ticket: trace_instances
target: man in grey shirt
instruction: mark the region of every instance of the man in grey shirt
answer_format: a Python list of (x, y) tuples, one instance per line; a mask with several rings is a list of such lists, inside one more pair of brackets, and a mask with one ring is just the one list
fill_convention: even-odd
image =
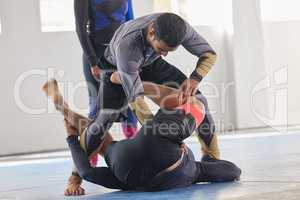
[[(97, 118), (88, 127), (85, 141), (88, 149), (96, 149), (92, 146), (99, 146), (103, 137), (112, 124), (125, 114), (124, 113), (129, 103), (137, 112), (135, 105), (143, 101), (143, 88), (142, 81), (148, 81), (181, 89), (181, 97), (191, 96), (201, 92), (197, 90), (198, 84), (209, 71), (216, 61), (216, 54), (207, 41), (196, 32), (190, 25), (177, 15), (170, 13), (159, 13), (145, 16), (128, 22), (120, 26), (115, 33), (109, 45), (100, 61), (99, 65), (102, 70), (100, 87), (98, 97), (102, 99), (98, 101), (99, 107)], [(205, 106), (206, 114), (203, 122), (196, 131), (201, 143), (204, 154), (219, 159), (219, 151), (216, 137), (214, 133), (215, 129), (214, 123), (208, 109), (207, 102), (203, 94), (201, 98)], [(188, 79), (180, 70), (166, 61), (160, 56), (167, 56), (168, 52), (176, 50), (179, 45), (181, 45), (192, 54), (199, 58), (196, 67)], [(117, 71), (120, 79), (121, 85), (116, 84), (111, 81), (111, 77), (113, 71)]]

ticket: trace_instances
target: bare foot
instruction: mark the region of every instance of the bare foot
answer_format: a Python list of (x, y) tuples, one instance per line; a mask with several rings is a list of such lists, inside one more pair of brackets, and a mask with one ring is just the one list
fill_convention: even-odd
[(69, 178), (68, 183), (66, 187), (64, 192), (65, 196), (74, 196), (85, 195), (85, 190), (81, 187), (82, 179), (80, 177), (73, 175), (72, 174)]
[(46, 94), (48, 98), (49, 96), (52, 100), (57, 110), (64, 112), (65, 109), (66, 111), (67, 106), (68, 105), (64, 103), (63, 97), (60, 92), (59, 89), (57, 81), (55, 79), (51, 79), (43, 85), (42, 89)]
[(52, 96), (56, 94), (59, 94), (59, 90), (57, 81), (55, 79), (51, 79), (45, 83), (42, 88), (42, 89), (46, 94), (48, 96)]

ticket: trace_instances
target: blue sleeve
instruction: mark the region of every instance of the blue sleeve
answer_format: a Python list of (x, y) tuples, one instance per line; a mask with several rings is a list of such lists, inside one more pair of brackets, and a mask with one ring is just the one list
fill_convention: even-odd
[(128, 10), (126, 16), (126, 21), (128, 21), (134, 19), (134, 15), (133, 11), (132, 0), (128, 0)]

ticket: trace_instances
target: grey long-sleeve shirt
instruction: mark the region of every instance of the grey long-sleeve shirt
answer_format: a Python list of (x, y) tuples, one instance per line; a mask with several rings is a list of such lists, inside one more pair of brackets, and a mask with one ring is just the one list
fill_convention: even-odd
[[(157, 13), (138, 18), (121, 25), (115, 33), (104, 55), (107, 61), (116, 66), (120, 75), (122, 85), (129, 102), (134, 101), (137, 96), (142, 95), (144, 91), (143, 89), (142, 82), (139, 76), (139, 73), (142, 67), (150, 64), (156, 60), (160, 55), (156, 54), (154, 50), (147, 44), (144, 31), (147, 26), (149, 25), (163, 13)], [(183, 41), (181, 44), (185, 49), (195, 56), (200, 57), (206, 52), (210, 52), (214, 53), (214, 51), (205, 39), (201, 36), (186, 22), (187, 30)]]

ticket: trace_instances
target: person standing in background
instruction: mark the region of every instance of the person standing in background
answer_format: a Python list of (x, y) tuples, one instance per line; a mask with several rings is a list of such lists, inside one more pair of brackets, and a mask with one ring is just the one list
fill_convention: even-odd
[[(75, 0), (74, 3), (76, 30), (78, 37), (84, 53), (83, 56), (83, 65), (85, 78), (88, 84), (89, 100), (89, 118), (91, 119), (95, 118), (97, 111), (97, 96), (99, 88), (99, 82), (96, 80), (100, 78), (101, 71), (98, 65), (100, 57), (103, 55), (105, 50), (116, 30), (121, 24), (134, 18), (133, 17), (132, 0)], [(129, 116), (128, 123), (124, 122), (124, 123), (133, 125), (132, 129), (123, 125), (123, 131), (126, 137), (132, 137), (136, 131), (134, 129), (137, 122), (129, 109), (128, 114)]]
[[(74, 8), (76, 28), (76, 32), (82, 48), (83, 50), (83, 72), (88, 86), (89, 104), (89, 112), (88, 117), (91, 119), (95, 119), (97, 112), (97, 105), (99, 100), (98, 96), (99, 82), (101, 71), (99, 64), (99, 60), (103, 55), (106, 48), (118, 27), (122, 24), (134, 18), (131, 0), (74, 0)], [(122, 124), (123, 132), (126, 138), (134, 137), (137, 131), (137, 120), (132, 111), (129, 108), (127, 112), (127, 117), (123, 119)], [(78, 184), (81, 180), (77, 175), (76, 169), (74, 169), (64, 194), (71, 195), (79, 195), (85, 192)], [(92, 166), (97, 166), (97, 155), (90, 160)]]

